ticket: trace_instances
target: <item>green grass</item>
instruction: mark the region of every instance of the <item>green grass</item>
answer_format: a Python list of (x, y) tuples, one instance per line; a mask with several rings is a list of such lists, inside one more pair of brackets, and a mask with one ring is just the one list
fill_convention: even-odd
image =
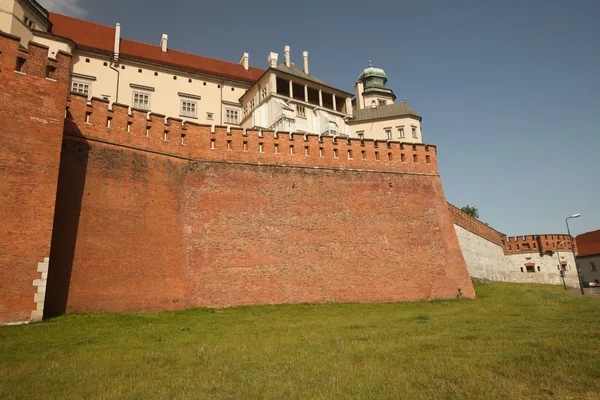
[(600, 299), (567, 294), (557, 286), (494, 283), (476, 286), (478, 299), (411, 303), (298, 305), (243, 307), (217, 310), (199, 309), (177, 312), (146, 314), (88, 314), (70, 315), (27, 326), (0, 326), (0, 399), (263, 399), (387, 399), (600, 399)]

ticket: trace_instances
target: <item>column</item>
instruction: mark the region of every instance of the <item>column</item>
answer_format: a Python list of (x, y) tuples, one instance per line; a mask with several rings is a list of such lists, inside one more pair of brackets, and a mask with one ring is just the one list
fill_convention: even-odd
[(308, 102), (308, 88), (306, 84), (304, 87), (304, 100), (307, 104)]
[(333, 110), (336, 111), (337, 111), (336, 102), (336, 98), (335, 94), (332, 94), (333, 106)]
[(323, 105), (322, 96), (322, 92), (323, 91), (319, 90), (319, 106), (322, 107)]
[(293, 98), (293, 83), (290, 79), (289, 84), (289, 97), (292, 98)]

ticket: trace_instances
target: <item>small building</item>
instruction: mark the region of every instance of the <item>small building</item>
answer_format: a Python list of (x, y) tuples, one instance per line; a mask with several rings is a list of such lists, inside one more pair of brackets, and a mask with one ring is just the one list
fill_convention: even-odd
[(355, 97), (353, 101), (353, 117), (347, 121), (353, 137), (381, 140), (394, 140), (411, 143), (423, 143), (421, 124), (422, 118), (410, 107), (405, 98), (402, 103), (395, 103), (396, 97), (392, 90), (386, 86), (387, 82), (387, 75), (383, 69), (373, 67), (370, 60), (369, 65), (359, 76), (355, 85)]
[(588, 285), (592, 282), (596, 284), (600, 283), (600, 230), (593, 231), (576, 236), (576, 250), (577, 248), (576, 259), (577, 264), (584, 285)]

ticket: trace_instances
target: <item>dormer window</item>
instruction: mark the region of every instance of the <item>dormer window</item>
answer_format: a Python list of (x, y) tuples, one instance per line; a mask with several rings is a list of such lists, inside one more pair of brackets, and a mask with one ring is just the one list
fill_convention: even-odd
[(383, 106), (386, 105), (386, 101), (385, 100), (381, 100), (380, 98), (379, 102), (379, 106)]

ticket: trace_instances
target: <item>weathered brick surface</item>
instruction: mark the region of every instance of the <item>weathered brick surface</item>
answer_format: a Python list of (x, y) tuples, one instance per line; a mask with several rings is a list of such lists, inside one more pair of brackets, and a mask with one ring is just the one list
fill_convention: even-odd
[(19, 40), (0, 33), (0, 205), (0, 287), (0, 323), (29, 320), (36, 307), (34, 296), (38, 289), (32, 283), (42, 276), (37, 270), (38, 264), (49, 255), (63, 124), (64, 109), (66, 104), (69, 58), (62, 54), (57, 55), (59, 67), (55, 76), (58, 82), (45, 79), (46, 69), (46, 50), (33, 44), (29, 46), (28, 58), (23, 69), (26, 75), (14, 72), (19, 51)]
[[(332, 152), (329, 157), (317, 154), (277, 154), (265, 150), (277, 144), (289, 146), (289, 136), (254, 138), (235, 132), (229, 136), (223, 129), (213, 133), (206, 127), (187, 127), (185, 147), (176, 139), (184, 130), (172, 120), (166, 128), (163, 120), (136, 112), (129, 116), (125, 107), (116, 106), (109, 112), (104, 104), (87, 106), (79, 96), (72, 96), (65, 130), (55, 231), (52, 250), (47, 305), (48, 314), (77, 311), (135, 311), (177, 309), (186, 307), (311, 302), (371, 302), (450, 298), (475, 295), (458, 244), (433, 157), (428, 164), (366, 161), (372, 171), (360, 170), (354, 160), (334, 159), (332, 138), (324, 139), (321, 145)], [(224, 144), (230, 139), (232, 149), (211, 149), (210, 138)], [(321, 168), (307, 168), (310, 158)], [(168, 143), (160, 135), (169, 129)], [(258, 143), (263, 143), (264, 153), (259, 153)], [(293, 143), (304, 143), (304, 139), (296, 137)], [(423, 145), (415, 151), (427, 152)], [(127, 121), (133, 122), (127, 134)], [(145, 137), (148, 125), (151, 138)]]
[[(76, 311), (151, 311), (207, 306), (337, 301), (379, 302), (474, 296), (441, 186), (434, 146), (325, 138), (281, 133), (232, 130), (187, 124), (115, 105), (109, 110), (106, 103), (73, 95), (67, 103), (68, 57), (58, 54), (57, 62), (45, 61), (46, 49), (32, 44), (27, 52), (19, 53), (17, 40), (1, 38), (0, 153), (2, 179), (0, 220), (5, 224), (0, 273), (0, 322), (27, 320), (35, 308), (33, 280), (40, 278), (36, 265), (51, 253), (44, 307), (44, 316)], [(13, 72), (18, 54), (27, 59), (23, 75)], [(46, 79), (46, 65), (58, 66), (51, 76), (58, 82)]]

